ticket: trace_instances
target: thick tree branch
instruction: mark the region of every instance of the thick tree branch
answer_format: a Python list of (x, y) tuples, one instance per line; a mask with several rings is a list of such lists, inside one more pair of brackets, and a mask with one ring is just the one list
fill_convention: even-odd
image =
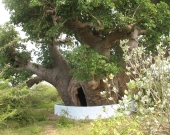
[(136, 25), (140, 23), (142, 20), (143, 22), (143, 18), (135, 22), (130, 24), (124, 28), (122, 29), (126, 30), (127, 33), (130, 33)]
[(65, 59), (60, 52), (57, 47), (57, 43), (61, 41), (60, 40), (56, 40), (54, 37), (52, 40), (51, 38), (51, 44), (48, 44), (49, 50), (50, 55), (53, 61), (51, 68), (47, 68), (39, 64), (33, 63), (29, 61), (25, 61), (25, 64), (19, 64), (21, 63), (17, 64), (20, 66), (14, 67), (14, 68), (18, 70), (28, 70), (40, 77), (44, 79), (46, 81), (51, 83), (51, 80), (55, 81), (55, 77), (52, 79), (50, 75), (51, 74), (55, 76), (56, 76), (61, 73), (69, 78), (68, 76), (69, 74), (70, 68), (68, 64)]
[(93, 26), (94, 28), (94, 24), (91, 22), (86, 22), (82, 23), (78, 23), (80, 24), (76, 26), (78, 27), (76, 28), (80, 29), (88, 27), (92, 28)]
[(88, 44), (91, 48), (95, 48), (93, 47), (97, 45), (96, 44), (100, 43), (103, 39), (103, 37), (98, 35), (95, 35), (93, 32), (92, 28), (95, 28), (94, 24), (90, 22), (82, 22), (78, 20), (78, 17), (75, 17), (71, 22), (67, 22), (66, 25), (67, 28), (73, 31), (76, 31), (77, 35), (76, 35), (78, 39), (80, 39), (81, 44)]
[(139, 30), (138, 33), (138, 35), (146, 35), (147, 31), (145, 30)]
[(29, 61), (26, 66), (23, 67), (25, 68), (23, 69), (28, 70), (40, 77), (45, 78), (49, 76), (46, 76), (52, 72), (52, 69), (45, 68), (45, 67), (39, 64), (34, 63), (30, 62)]
[(56, 11), (57, 7), (53, 5), (55, 5), (55, 4), (48, 0), (42, 0), (45, 2), (49, 5), (51, 6), (46, 6), (48, 5), (44, 6), (44, 8), (43, 9), (45, 14), (48, 15), (50, 15), (52, 19), (54, 25), (57, 25), (59, 20), (60, 20), (60, 17), (56, 15)]
[(65, 39), (63, 40), (56, 38), (54, 39), (56, 43), (63, 44), (65, 44), (71, 41), (72, 40)]
[(65, 23), (65, 27), (70, 30), (73, 31), (75, 31), (76, 35), (75, 34), (76, 40), (77, 38), (82, 45), (85, 44), (89, 45), (91, 49), (92, 49), (107, 57), (111, 56), (110, 55), (110, 45), (112, 44), (107, 44), (106, 41), (106, 39), (104, 35), (102, 35), (100, 31), (95, 30), (95, 28), (92, 23), (86, 22), (82, 22), (78, 20), (78, 17), (76, 17), (70, 21), (69, 20)]
[(143, 22), (143, 18), (138, 21), (130, 24), (122, 29), (121, 31), (116, 29), (109, 32), (110, 33), (106, 36), (107, 42), (109, 42), (111, 44), (117, 40), (126, 39), (130, 39), (134, 38), (131, 36), (134, 36), (134, 31), (138, 30), (137, 31), (137, 35), (135, 36), (144, 35), (146, 34), (146, 30), (141, 30), (141, 29), (136, 27), (136, 25), (140, 23), (142, 20)]
[[(59, 44), (65, 44), (71, 41), (72, 40), (64, 39), (54, 38), (54, 41)], [(45, 44), (47, 42), (40, 40), (37, 42), (40, 43)]]
[(114, 30), (112, 31), (106, 36), (106, 42), (107, 40), (108, 44), (112, 44), (116, 41), (119, 40), (128, 38), (127, 37), (127, 32), (125, 31)]
[(74, 27), (74, 29), (82, 29), (88, 27), (93, 28), (91, 27), (95, 27), (94, 26), (92, 22), (83, 22), (85, 23), (80, 22), (77, 16), (73, 19), (72, 18), (72, 22), (71, 22)]
[(64, 69), (69, 70), (70, 68), (68, 64), (63, 56), (57, 47), (57, 43), (60, 42), (61, 42), (61, 40), (53, 38), (52, 41), (52, 42), (49, 46), (49, 50), (51, 54), (54, 64), (53, 64), (55, 69), (55, 67), (56, 67)]
[(139, 30), (136, 28), (134, 28), (134, 31), (130, 33), (129, 37), (128, 35), (129, 43), (128, 41), (127, 45), (130, 46), (130, 50), (132, 50), (134, 48), (138, 47), (138, 40)]
[[(41, 65), (29, 62), (28, 62), (26, 66), (25, 65), (25, 69), (30, 71), (38, 76), (37, 78), (32, 80), (29, 82), (28, 83), (29, 86), (33, 85), (34, 82), (38, 82), (37, 83), (42, 80), (46, 81), (53, 85), (54, 87), (58, 89), (58, 92), (59, 94), (62, 98), (65, 104), (67, 105), (73, 101), (70, 101), (70, 98), (68, 98), (69, 96), (67, 91), (68, 87), (71, 77), (69, 75), (69, 69), (64, 68), (66, 67), (59, 66), (55, 68), (51, 69), (48, 69), (44, 67)], [(58, 65), (60, 65), (59, 63)]]
[(37, 84), (41, 82), (42, 80), (43, 82), (43, 78), (42, 78), (38, 76), (35, 77), (31, 79), (26, 82), (28, 87), (31, 87), (35, 84)]
[(26, 54), (22, 55), (22, 52), (19, 52), (14, 49), (16, 48), (11, 48), (11, 50), (8, 50), (4, 53), (6, 53), (6, 57), (8, 58), (10, 66), (15, 69), (18, 70), (23, 70), (23, 68), (27, 63), (27, 62), (31, 60), (31, 56), (29, 56), (29, 54), (24, 53)]
[(89, 15), (96, 20), (99, 26), (97, 29), (98, 30), (104, 30), (104, 27), (100, 21), (101, 20), (99, 20), (94, 16), (90, 13)]

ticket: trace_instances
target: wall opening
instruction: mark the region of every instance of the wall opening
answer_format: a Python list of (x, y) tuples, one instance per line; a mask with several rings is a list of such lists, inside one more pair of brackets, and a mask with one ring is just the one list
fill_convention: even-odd
[(78, 98), (80, 102), (80, 106), (87, 106), (87, 104), (84, 92), (82, 88), (83, 87), (81, 87), (77, 89), (78, 94), (77, 92), (77, 98)]

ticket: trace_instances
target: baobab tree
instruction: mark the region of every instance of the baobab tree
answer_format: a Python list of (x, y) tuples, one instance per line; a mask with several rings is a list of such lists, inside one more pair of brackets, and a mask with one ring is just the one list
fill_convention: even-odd
[[(170, 9), (168, 0), (100, 0), (5, 0), (4, 3), (6, 8), (10, 13), (11, 17), (10, 18), (13, 25), (21, 26), (28, 36), (28, 40), (34, 42), (39, 50), (36, 54), (38, 57), (39, 63), (35, 63), (31, 61), (30, 52), (25, 50), (25, 44), (18, 36), (13, 27), (8, 24), (1, 27), (0, 31), (1, 59), (1, 69), (4, 69), (4, 77), (8, 78), (9, 74), (16, 77), (14, 83), (17, 83), (22, 80), (29, 79), (26, 84), (30, 87), (43, 80), (48, 82), (56, 88), (65, 105), (86, 106), (105, 105), (111, 103), (117, 103), (119, 99), (115, 98), (110, 103), (106, 98), (102, 97), (100, 93), (108, 88), (103, 81), (104, 78), (110, 74), (114, 74), (113, 82), (118, 92), (119, 98), (123, 96), (126, 85), (129, 79), (125, 73), (123, 57), (120, 41), (127, 40), (127, 44), (131, 49), (136, 48), (141, 45), (145, 46), (147, 50), (152, 51), (159, 42), (161, 42), (162, 37), (169, 36), (170, 24)], [(61, 45), (70, 46), (73, 45), (75, 49), (65, 52), (61, 49)], [(33, 78), (30, 78), (33, 74), (37, 76)], [(114, 97), (115, 92), (112, 92), (112, 96)], [(66, 38), (61, 38), (63, 34)]]

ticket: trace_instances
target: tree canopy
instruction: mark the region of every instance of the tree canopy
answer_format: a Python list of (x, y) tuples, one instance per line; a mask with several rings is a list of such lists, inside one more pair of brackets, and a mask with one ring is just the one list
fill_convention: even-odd
[(147, 30), (148, 35), (147, 41), (159, 39), (162, 34), (169, 35), (169, 18), (169, 6), (166, 0), (162, 1), (152, 2), (149, 0), (108, 0), (104, 1), (100, 0), (47, 0), (6, 0), (5, 3), (7, 9), (10, 10), (11, 16), (11, 20), (13, 23), (23, 27), (23, 30), (27, 32), (31, 39), (38, 40), (41, 38), (58, 37), (61, 33), (65, 33), (68, 35), (76, 35), (76, 31), (73, 25), (77, 25), (74, 23), (78, 20), (81, 22), (79, 27), (89, 27), (91, 32), (99, 32), (100, 36), (107, 36), (111, 31), (116, 30), (120, 31), (126, 28), (127, 30), (127, 26), (132, 27), (135, 25), (142, 29)]
[(31, 60), (30, 52), (26, 50), (26, 46), (22, 43), (18, 33), (15, 31), (14, 26), (13, 26), (8, 23), (1, 26), (0, 27), (0, 65), (1, 74), (3, 74), (3, 78), (7, 79), (11, 78), (12, 84), (15, 85), (19, 83), (20, 82), (22, 82), (28, 78), (33, 74), (27, 71), (19, 71), (15, 69), (17, 68), (24, 65), (24, 64), (27, 60)]
[[(139, 43), (141, 43), (151, 50), (154, 50), (154, 46), (161, 42), (162, 37), (169, 36), (170, 22), (170, 8), (169, 6), (170, 2), (166, 0), (122, 0), (65, 0), (5, 0), (4, 2), (6, 9), (10, 11), (11, 17), (11, 23), (15, 25), (21, 26), (28, 36), (29, 40), (34, 41), (41, 50), (38, 54), (40, 55), (39, 59), (44, 66), (51, 67), (52, 61), (50, 56), (50, 52), (48, 49), (48, 45), (54, 37), (57, 41), (56, 45), (60, 46), (62, 44), (70, 45), (68, 42), (73, 42), (77, 41), (81, 44), (88, 44), (93, 50), (95, 41), (102, 41), (102, 39), (106, 40), (112, 45), (118, 40), (129, 39), (128, 35), (135, 27), (140, 30), (138, 35), (145, 35), (140, 38)], [(14, 48), (22, 47), (24, 49), (20, 42), (16, 32), (10, 27), (9, 28), (7, 24), (2, 30), (1, 26), (1, 47), (5, 45), (8, 46), (14, 46)], [(65, 41), (62, 42), (61, 35), (66, 34), (67, 37)], [(5, 60), (3, 59), (3, 63), (11, 63), (12, 61)], [(29, 53), (25, 51), (22, 51), (21, 55)], [(103, 51), (94, 49), (101, 53)], [(75, 40), (72, 40), (74, 36)], [(4, 52), (6, 56), (8, 54)], [(27, 54), (26, 58), (28, 58), (28, 54)], [(2, 58), (8, 58), (5, 56)], [(4, 33), (3, 31), (7, 31)], [(9, 47), (5, 47), (6, 49)]]

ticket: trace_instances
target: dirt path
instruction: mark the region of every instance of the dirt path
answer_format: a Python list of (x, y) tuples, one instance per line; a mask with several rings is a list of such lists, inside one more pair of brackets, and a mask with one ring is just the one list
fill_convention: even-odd
[(47, 118), (50, 122), (51, 121), (49, 125), (45, 127), (45, 131), (40, 134), (43, 135), (59, 135), (61, 134), (57, 133), (57, 129), (53, 127), (55, 126), (54, 125), (57, 119), (59, 119), (59, 117), (53, 114), (48, 114)]
[(56, 132), (58, 131), (55, 129), (53, 124), (49, 124), (51, 125), (48, 125), (43, 133), (40, 134), (42, 135), (60, 135)]

